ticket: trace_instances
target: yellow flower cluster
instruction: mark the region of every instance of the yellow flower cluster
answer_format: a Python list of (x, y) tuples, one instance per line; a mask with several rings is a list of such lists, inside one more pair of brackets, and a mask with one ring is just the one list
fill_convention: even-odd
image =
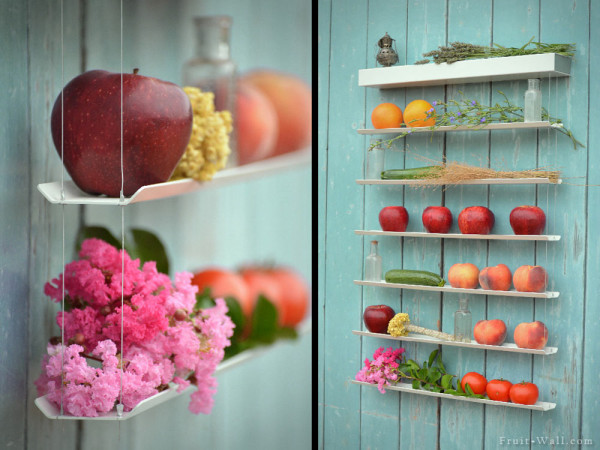
[(212, 179), (215, 173), (225, 167), (228, 157), (231, 152), (229, 145), (229, 133), (233, 130), (231, 113), (227, 111), (215, 111), (213, 92), (203, 92), (199, 89), (194, 87), (183, 87), (189, 98), (193, 109), (193, 124), (191, 137), (185, 152), (170, 179), (192, 178), (198, 181), (207, 181)]

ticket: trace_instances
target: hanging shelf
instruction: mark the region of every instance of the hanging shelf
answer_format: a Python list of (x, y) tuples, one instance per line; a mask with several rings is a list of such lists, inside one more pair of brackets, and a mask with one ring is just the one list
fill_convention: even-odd
[[(48, 419), (73, 420), (100, 421), (115, 420), (127, 420), (145, 411), (161, 404), (171, 399), (190, 392), (194, 391), (194, 386), (190, 386), (181, 392), (177, 392), (178, 385), (174, 383), (170, 383), (169, 388), (159, 393), (140, 402), (130, 412), (125, 412), (119, 417), (114, 409), (111, 411), (97, 417), (82, 417), (67, 415), (61, 415), (59, 407), (47, 400), (46, 396), (39, 397), (34, 400), (35, 405)], [(245, 351), (219, 363), (213, 375), (218, 375), (247, 361), (252, 360), (261, 355), (289, 341), (285, 340), (281, 340), (272, 345), (267, 345), (254, 348)], [(312, 322), (309, 317), (297, 326), (298, 337), (306, 335), (311, 332)]]
[(482, 234), (438, 233), (420, 232), (396, 232), (376, 230), (355, 230), (355, 234), (360, 235), (386, 236), (409, 237), (429, 238), (460, 239), (500, 240), (527, 241), (559, 241), (561, 236), (555, 235), (512, 235), (490, 234), (486, 235)]
[(558, 347), (545, 347), (541, 349), (518, 348), (515, 343), (505, 343), (501, 345), (488, 345), (480, 344), (473, 340), (469, 342), (461, 342), (439, 339), (424, 335), (411, 333), (409, 336), (403, 336), (395, 337), (388, 334), (380, 333), (373, 333), (366, 331), (353, 330), (352, 333), (356, 335), (363, 336), (385, 339), (424, 343), (439, 345), (446, 345), (460, 347), (481, 349), (485, 350), (502, 351), (518, 353), (522, 353), (540, 355), (547, 355), (554, 354), (558, 351)]
[(378, 68), (360, 69), (358, 75), (358, 85), (364, 87), (373, 87), (382, 89), (406, 87), (444, 85), (482, 82), (515, 80), (533, 78), (566, 77), (570, 72), (571, 58), (554, 53), (540, 54), (466, 60), (453, 63), (395, 66)]
[(391, 288), (417, 290), (431, 291), (453, 293), (457, 293), (500, 296), (515, 297), (546, 298), (556, 298), (559, 296), (559, 292), (544, 292), (540, 293), (534, 292), (522, 292), (514, 290), (505, 291), (493, 290), (486, 290), (481, 288), (473, 289), (456, 288), (448, 286), (438, 287), (440, 286), (432, 286), (416, 285), (396, 283), (390, 283), (383, 281), (378, 282), (372, 281), (354, 280), (355, 284), (363, 286), (373, 286)]
[[(486, 404), (491, 405), (511, 407), (541, 411), (548, 411), (553, 409), (556, 407), (556, 403), (551, 403), (538, 401), (533, 405), (526, 405), (509, 402), (496, 401), (487, 399), (482, 399), (470, 397), (458, 396), (447, 394), (428, 391), (420, 389), (413, 389), (411, 383), (402, 383), (402, 382), (395, 385), (388, 385), (384, 386), (384, 389), (423, 395), (455, 400)], [(355, 384), (377, 388), (377, 384), (370, 383), (351, 380), (351, 382)]]
[(397, 134), (410, 132), (410, 134), (431, 132), (432, 133), (459, 131), (478, 131), (501, 130), (532, 129), (562, 128), (562, 124), (553, 124), (547, 121), (542, 121), (538, 122), (521, 122), (499, 123), (492, 123), (485, 125), (468, 126), (464, 125), (441, 126), (436, 128), (430, 127), (415, 127), (411, 128), (407, 127), (393, 128), (369, 129), (358, 129), (357, 132), (362, 135), (376, 135)]
[(271, 173), (279, 173), (286, 170), (309, 165), (312, 157), (310, 148), (274, 157), (261, 161), (224, 170), (217, 172), (212, 180), (207, 182), (198, 182), (192, 179), (185, 179), (145, 186), (142, 187), (130, 197), (126, 197), (122, 204), (119, 198), (111, 198), (103, 196), (95, 196), (83, 192), (70, 180), (65, 180), (64, 185), (65, 198), (61, 201), (61, 182), (54, 182), (39, 184), (38, 189), (49, 202), (56, 204), (118, 205), (124, 205), (153, 200), (185, 194), (202, 189), (236, 184)]
[[(510, 185), (533, 184), (561, 184), (563, 180), (559, 179), (556, 182), (552, 181), (548, 178), (492, 178), (490, 179), (477, 179), (458, 181), (452, 184), (455, 185)], [(400, 180), (363, 179), (359, 179), (355, 182), (360, 185), (411, 185), (434, 186), (443, 186), (436, 183), (432, 183), (428, 180), (422, 179)], [(442, 185), (445, 186), (453, 186), (451, 185)]]

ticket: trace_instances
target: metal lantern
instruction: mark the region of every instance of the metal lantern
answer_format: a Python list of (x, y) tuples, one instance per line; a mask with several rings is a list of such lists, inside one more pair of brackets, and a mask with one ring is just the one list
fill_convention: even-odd
[(397, 63), (398, 61), (398, 56), (396, 51), (392, 47), (395, 40), (390, 37), (386, 31), (384, 36), (378, 41), (378, 45), (380, 49), (376, 57), (377, 62), (383, 66), (388, 67)]

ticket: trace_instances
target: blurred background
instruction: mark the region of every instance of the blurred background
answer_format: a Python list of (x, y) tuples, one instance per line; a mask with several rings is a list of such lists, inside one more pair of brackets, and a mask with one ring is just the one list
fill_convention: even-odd
[[(76, 449), (117, 448), (135, 449), (194, 448), (229, 449), (239, 448), (290, 449), (311, 447), (311, 332), (304, 332), (294, 341), (281, 341), (262, 354), (217, 375), (218, 387), (212, 415), (194, 415), (188, 411), (189, 395), (183, 395), (122, 423), (47, 420), (33, 404), (37, 395), (33, 381), (39, 376), (41, 359), (49, 337), (58, 333), (54, 317), (58, 308), (43, 295), (43, 285), (62, 271), (62, 234), (64, 228), (66, 261), (73, 260), (76, 231), (83, 225), (100, 225), (120, 237), (121, 208), (108, 206), (52, 205), (36, 189), (37, 184), (61, 180), (62, 165), (52, 142), (49, 124), (52, 107), (64, 84), (86, 70), (99, 69), (120, 72), (122, 47), (124, 73), (139, 68), (142, 74), (183, 85), (184, 64), (196, 55), (195, 16), (231, 15), (231, 55), (240, 77), (257, 68), (289, 73), (311, 85), (311, 3), (300, 0), (281, 2), (270, 0), (185, 1), (134, 0), (123, 2), (123, 41), (120, 37), (121, 5), (119, 1), (51, 0), (4, 1), (0, 18), (0, 103), (0, 142), (4, 152), (0, 162), (0, 239), (3, 256), (0, 261), (0, 283), (4, 306), (0, 314), (0, 446), (10, 448)], [(125, 228), (140, 227), (155, 233), (165, 245), (171, 264), (171, 273), (198, 270), (211, 264), (230, 269), (252, 262), (273, 262), (293, 268), (311, 286), (311, 165), (305, 163), (238, 184), (205, 188), (191, 194), (131, 205), (124, 209)], [(64, 39), (61, 46), (61, 2)]]

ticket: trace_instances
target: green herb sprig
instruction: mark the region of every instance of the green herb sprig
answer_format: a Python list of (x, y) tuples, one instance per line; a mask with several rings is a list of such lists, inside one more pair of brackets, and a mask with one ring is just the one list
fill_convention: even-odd
[(446, 46), (441, 46), (437, 49), (423, 54), (425, 59), (416, 62), (415, 64), (426, 64), (430, 62), (430, 57), (436, 64), (445, 63), (451, 64), (458, 61), (470, 59), (481, 59), (499, 57), (516, 56), (549, 53), (556, 53), (565, 56), (571, 57), (575, 54), (576, 44), (550, 44), (538, 42), (533, 42), (534, 36), (528, 42), (521, 47), (505, 47), (498, 44), (494, 43), (492, 47), (478, 45), (462, 42), (453, 42)]

